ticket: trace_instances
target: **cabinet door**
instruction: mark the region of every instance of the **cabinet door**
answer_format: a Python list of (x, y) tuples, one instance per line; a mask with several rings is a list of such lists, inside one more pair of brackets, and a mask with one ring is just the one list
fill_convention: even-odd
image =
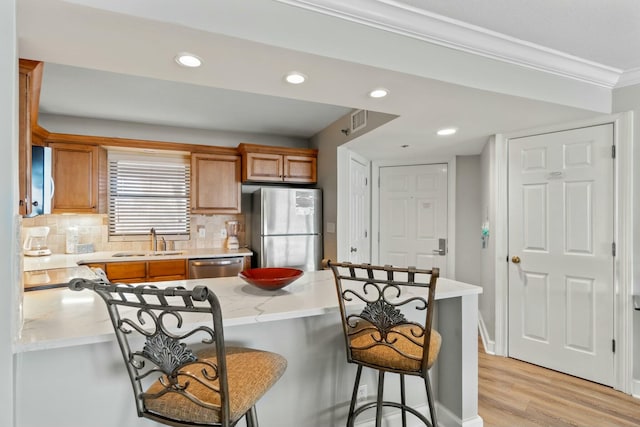
[(263, 153), (247, 153), (245, 157), (245, 180), (251, 181), (274, 182), (283, 182), (283, 156), (279, 154)]
[(144, 282), (147, 276), (146, 273), (146, 262), (142, 261), (138, 262), (114, 262), (106, 263), (106, 272), (108, 279), (112, 282), (127, 283)]
[(284, 182), (310, 183), (314, 183), (317, 181), (316, 174), (316, 158), (304, 156), (284, 155)]
[(192, 186), (191, 191), (191, 212), (206, 214), (230, 214), (241, 213), (241, 184), (240, 180), (241, 160), (240, 156), (196, 153), (192, 153), (191, 160)]
[(19, 96), (19, 112), (18, 116), (19, 120), (18, 124), (19, 134), (18, 158), (19, 188), (19, 214), (24, 216), (30, 215), (32, 211), (31, 184), (31, 157), (32, 135), (33, 129), (37, 123), (37, 115), (40, 84), (42, 75), (42, 62), (20, 59), (19, 62), (19, 82), (18, 86)]
[(55, 187), (52, 203), (52, 213), (74, 212), (83, 213), (96, 213), (98, 198), (98, 167), (99, 147), (79, 144), (51, 143), (52, 153), (52, 171)]
[[(148, 278), (151, 280), (184, 280), (186, 277), (186, 259), (176, 259), (174, 260), (150, 261), (148, 263)], [(166, 279), (166, 277), (171, 277), (174, 279)]]

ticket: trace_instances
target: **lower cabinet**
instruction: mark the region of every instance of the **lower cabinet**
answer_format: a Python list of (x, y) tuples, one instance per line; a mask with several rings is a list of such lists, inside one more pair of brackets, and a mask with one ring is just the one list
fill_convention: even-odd
[(173, 260), (151, 261), (148, 262), (148, 281), (159, 281), (182, 280), (187, 279), (187, 262), (184, 258), (179, 260)]
[(97, 267), (103, 269), (108, 277), (109, 281), (116, 283), (135, 283), (161, 281), (180, 280), (185, 280), (187, 277), (187, 260), (183, 259), (174, 259), (170, 260), (148, 261), (137, 261), (115, 262), (87, 264), (90, 267)]

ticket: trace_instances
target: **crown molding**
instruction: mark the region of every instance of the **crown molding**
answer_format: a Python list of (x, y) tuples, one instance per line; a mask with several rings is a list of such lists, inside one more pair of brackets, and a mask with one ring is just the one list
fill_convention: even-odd
[(640, 84), (640, 67), (632, 69), (626, 70), (620, 77), (618, 82), (615, 88), (623, 87)]
[(343, 0), (275, 0), (279, 2), (332, 16), (461, 51), (565, 77), (612, 89), (618, 83), (622, 70), (597, 63), (476, 26), (440, 15), (393, 0), (351, 0), (347, 2)]

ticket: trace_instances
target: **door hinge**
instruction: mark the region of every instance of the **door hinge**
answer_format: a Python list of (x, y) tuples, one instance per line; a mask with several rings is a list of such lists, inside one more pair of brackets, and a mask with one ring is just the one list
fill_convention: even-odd
[(364, 180), (364, 185), (367, 186), (368, 184), (368, 178), (365, 177)]
[(364, 238), (367, 238), (368, 236), (367, 230), (364, 230)]
[(616, 257), (616, 244), (614, 241), (612, 244), (612, 256)]
[(380, 241), (380, 233), (378, 230), (377, 238), (378, 244)]
[(615, 145), (612, 145), (612, 149), (611, 154), (613, 159), (614, 158), (615, 160), (616, 156), (616, 149)]
[(507, 254), (506, 259), (507, 264), (509, 261), (509, 257)]
[(615, 339), (612, 339), (612, 352), (615, 353), (616, 349), (616, 343)]
[(378, 188), (380, 188), (380, 176), (378, 176)]

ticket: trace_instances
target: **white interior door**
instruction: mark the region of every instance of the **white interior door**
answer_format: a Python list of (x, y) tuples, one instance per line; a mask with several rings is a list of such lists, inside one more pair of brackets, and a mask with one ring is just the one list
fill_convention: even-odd
[(604, 384), (613, 385), (613, 303), (614, 288), (613, 273), (614, 193), (612, 147), (613, 143), (613, 124), (578, 129), (515, 139), (509, 145), (509, 356)]
[(349, 261), (355, 263), (370, 263), (370, 201), (369, 170), (368, 161), (350, 152), (349, 162)]
[(400, 266), (414, 266), (427, 269), (434, 267), (440, 268), (440, 275), (446, 278), (447, 252), (447, 164), (442, 164), (425, 165), (380, 167), (379, 224), (379, 263)]

